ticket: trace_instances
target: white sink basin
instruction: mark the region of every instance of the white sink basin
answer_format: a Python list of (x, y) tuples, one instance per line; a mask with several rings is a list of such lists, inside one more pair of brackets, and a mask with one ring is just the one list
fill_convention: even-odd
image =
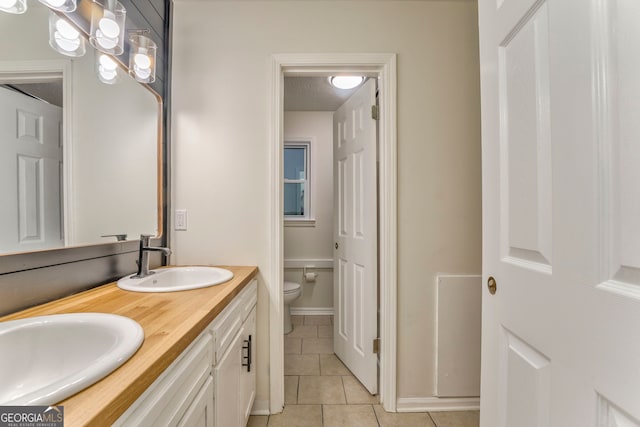
[(140, 325), (131, 319), (118, 315), (98, 313), (72, 313), (28, 318), (0, 323), (0, 401), (0, 405), (53, 405), (100, 380), (120, 366), (134, 354), (143, 342), (144, 332)]
[(170, 292), (194, 289), (212, 286), (224, 283), (233, 278), (233, 273), (225, 269), (214, 267), (172, 267), (162, 269), (150, 270), (154, 273), (143, 278), (134, 278), (131, 276), (124, 277), (117, 282), (118, 287), (125, 290), (139, 292)]

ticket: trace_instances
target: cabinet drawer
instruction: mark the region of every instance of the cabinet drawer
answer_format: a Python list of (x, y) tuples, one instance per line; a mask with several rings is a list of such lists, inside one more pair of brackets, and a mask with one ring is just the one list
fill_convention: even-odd
[(212, 338), (210, 332), (206, 331), (188, 347), (140, 397), (116, 422), (114, 426), (133, 426), (137, 427), (148, 426), (176, 426), (203, 385), (211, 376), (212, 344)]
[(242, 310), (242, 317), (243, 323), (257, 303), (257, 280), (253, 279), (245, 288), (241, 294), (239, 303)]
[(243, 322), (256, 304), (257, 300), (257, 282), (254, 278), (227, 307), (216, 317), (211, 326), (214, 343), (214, 366), (218, 364), (239, 330)]
[(236, 299), (229, 305), (223, 311), (215, 320), (212, 325), (213, 345), (214, 348), (213, 359), (214, 366), (218, 364), (239, 330), (242, 324), (242, 314)]

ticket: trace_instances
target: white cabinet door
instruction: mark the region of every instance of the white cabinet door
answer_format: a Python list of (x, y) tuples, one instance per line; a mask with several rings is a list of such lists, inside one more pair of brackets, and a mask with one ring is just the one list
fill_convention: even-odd
[(482, 103), (483, 185), (483, 268), (485, 284), (491, 274), (497, 281), (495, 296), (483, 287), (481, 422), (482, 427), (640, 427), (640, 333), (640, 101), (640, 2), (635, 0), (479, 0), (479, 12)]
[(244, 420), (243, 426), (248, 420), (255, 397), (256, 366), (255, 364), (256, 358), (255, 354), (256, 338), (256, 311), (255, 306), (244, 323), (241, 333), (243, 342), (242, 357), (242, 365), (240, 383), (240, 412), (241, 420)]
[(214, 398), (213, 381), (212, 377), (209, 377), (179, 423), (177, 427), (214, 427), (213, 412)]
[(241, 367), (242, 360), (241, 355), (243, 342), (241, 333), (238, 333), (233, 340), (225, 354), (220, 358), (214, 369), (215, 395), (215, 427), (234, 427), (243, 425), (240, 419), (240, 380), (242, 365)]

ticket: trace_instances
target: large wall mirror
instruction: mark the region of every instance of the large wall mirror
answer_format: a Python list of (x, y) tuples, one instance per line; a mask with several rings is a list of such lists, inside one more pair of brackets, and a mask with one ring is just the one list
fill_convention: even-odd
[(68, 58), (49, 48), (48, 23), (49, 9), (32, 0), (27, 13), (20, 15), (0, 14), (0, 157), (0, 255), (113, 242), (117, 239), (137, 240), (140, 234), (160, 235), (162, 231), (161, 204), (161, 169), (162, 111), (161, 98), (146, 86), (138, 83), (121, 70), (117, 85), (107, 85), (99, 81), (96, 72), (96, 53), (87, 42), (87, 53), (81, 58)]

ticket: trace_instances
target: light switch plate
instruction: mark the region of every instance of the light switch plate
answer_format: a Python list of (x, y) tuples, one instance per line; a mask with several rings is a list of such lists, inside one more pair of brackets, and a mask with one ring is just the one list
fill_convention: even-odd
[(185, 209), (176, 209), (175, 212), (174, 230), (181, 231), (187, 230), (187, 210)]

